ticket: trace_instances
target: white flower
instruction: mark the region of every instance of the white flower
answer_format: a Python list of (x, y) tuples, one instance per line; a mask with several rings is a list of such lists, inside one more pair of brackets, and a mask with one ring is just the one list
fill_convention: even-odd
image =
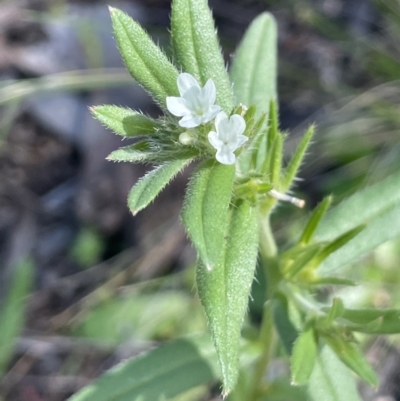
[(217, 132), (211, 131), (208, 135), (209, 143), (217, 150), (216, 159), (223, 164), (235, 164), (235, 155), (233, 152), (247, 141), (248, 137), (242, 135), (246, 127), (245, 119), (239, 115), (235, 114), (230, 117), (229, 118), (225, 112), (221, 112), (216, 116), (215, 123)]
[(178, 75), (177, 84), (181, 97), (167, 97), (166, 102), (168, 110), (174, 115), (180, 117), (184, 117), (179, 121), (179, 125), (186, 128), (193, 128), (210, 121), (216, 116), (221, 109), (218, 105), (214, 105), (216, 98), (216, 88), (212, 79), (209, 79), (202, 89), (196, 79), (191, 75), (187, 73), (182, 73)]

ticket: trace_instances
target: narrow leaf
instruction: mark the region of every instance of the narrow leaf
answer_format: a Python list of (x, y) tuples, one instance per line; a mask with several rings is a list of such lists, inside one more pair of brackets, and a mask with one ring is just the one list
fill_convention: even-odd
[(295, 343), (293, 347), (293, 352), (291, 358), (291, 363), (292, 385), (303, 385), (307, 383), (311, 374), (313, 369), (317, 351), (317, 345), (315, 339), (313, 330), (311, 328), (300, 334)]
[(310, 401), (361, 401), (353, 376), (347, 367), (340, 361), (332, 350), (325, 344), (321, 349), (316, 358), (314, 368), (307, 387), (307, 391)]
[(138, 23), (134, 21), (125, 13), (117, 9), (109, 7), (114, 31), (118, 46), (126, 66), (134, 79), (140, 84), (164, 107), (167, 96), (178, 95), (177, 83), (178, 72), (158, 46), (152, 40)]
[(229, 206), (231, 199), (235, 173), (235, 167), (231, 165), (225, 165), (212, 161), (206, 161), (201, 164), (191, 178), (187, 192), (182, 213), (182, 218), (188, 234), (194, 245), (201, 259), (210, 271), (216, 266), (222, 253), (224, 238), (228, 221)]
[(293, 345), (298, 337), (298, 332), (293, 324), (290, 319), (289, 314), (289, 309), (287, 299), (281, 294), (277, 294), (273, 301), (273, 313), (275, 325), (279, 336), (283, 344), (288, 355), (292, 354)]
[(348, 327), (351, 327), (355, 331), (373, 334), (396, 334), (400, 333), (400, 310), (390, 309), (378, 310), (380, 309), (345, 309), (341, 317), (346, 320), (352, 323), (353, 325), (344, 324)]
[(285, 193), (291, 186), (300, 168), (302, 163), (310, 144), (314, 134), (314, 128), (313, 124), (307, 131), (301, 140), (294, 153), (286, 169), (284, 177), (282, 180), (282, 188)]
[(358, 284), (357, 283), (350, 279), (348, 279), (340, 277), (332, 277), (326, 276), (328, 277), (320, 277), (312, 281), (308, 282), (309, 285), (318, 286), (325, 286), (329, 285), (330, 286), (334, 285), (347, 286), (355, 286)]
[(86, 387), (70, 398), (69, 401), (122, 401), (145, 400), (168, 400), (194, 387), (214, 381), (218, 378), (218, 364), (214, 348), (211, 342), (204, 335), (188, 339), (180, 339), (164, 345), (147, 353), (141, 355), (127, 362), (122, 363), (114, 368), (90, 385)]
[(333, 301), (332, 305), (329, 309), (329, 310), (328, 314), (324, 320), (324, 324), (328, 326), (332, 324), (337, 318), (342, 316), (343, 315), (345, 310), (343, 302), (340, 298), (334, 298)]
[(332, 201), (332, 197), (330, 196), (324, 199), (313, 211), (304, 229), (299, 241), (300, 244), (305, 244), (305, 245), (310, 243), (319, 224), (322, 218), (328, 209)]
[[(400, 204), (400, 169), (399, 171), (378, 183), (370, 186), (358, 192), (336, 206), (325, 215), (317, 231), (317, 238), (324, 241), (333, 239), (359, 225), (369, 223), (371, 226), (375, 220), (382, 218), (386, 213)], [(400, 224), (389, 224), (389, 226), (395, 226), (400, 227)], [(375, 229), (379, 226), (378, 224)]]
[(217, 90), (217, 102), (227, 113), (231, 112), (234, 106), (232, 89), (220, 49), (212, 16), (206, 0), (174, 0), (172, 5), (171, 26), (172, 41), (175, 55), (177, 60), (184, 72), (190, 73), (198, 79), (203, 86), (209, 78), (213, 79)]
[(200, 262), (197, 271), (197, 284), (200, 298), (204, 307), (217, 351), (222, 371), (224, 393), (226, 394), (233, 390), (237, 380), (239, 357), (239, 343), (241, 328), (248, 304), (248, 299), (256, 265), (258, 250), (258, 221), (257, 210), (246, 203), (233, 207), (226, 238), (225, 253), (219, 264), (210, 270)]
[(294, 261), (286, 268), (284, 270), (285, 275), (288, 279), (292, 278), (308, 265), (315, 257), (320, 251), (323, 246), (319, 244), (315, 244), (306, 248), (301, 254), (298, 254)]
[(127, 162), (138, 163), (147, 161), (151, 161), (154, 156), (154, 152), (150, 148), (147, 141), (140, 141), (140, 142), (120, 148), (112, 152), (108, 155), (107, 160), (119, 162)]
[(96, 106), (90, 109), (94, 116), (104, 125), (119, 135), (126, 137), (133, 137), (153, 134), (157, 126), (157, 122), (149, 117), (130, 109), (109, 105), (105, 105), (101, 106)]
[[(400, 236), (400, 203), (398, 205), (376, 216), (371, 216), (371, 220), (367, 222), (366, 228), (352, 240), (335, 252), (330, 255), (321, 265), (319, 269), (321, 274), (328, 275), (354, 262), (363, 255), (371, 251), (381, 244), (385, 242)], [(341, 225), (340, 219), (336, 224)]]
[(317, 266), (328, 257), (336, 251), (339, 250), (348, 243), (361, 232), (366, 228), (362, 225), (355, 228), (345, 233), (334, 240), (325, 247), (313, 261), (314, 265)]
[(28, 295), (30, 287), (32, 283), (33, 275), (33, 268), (31, 262), (26, 261), (17, 265), (12, 281), (2, 307), (0, 317), (0, 375), (4, 371), (9, 360), (12, 356), (14, 345), (23, 327), (25, 310), (24, 297)]
[(268, 113), (271, 99), (276, 99), (277, 73), (277, 29), (275, 20), (271, 14), (266, 13), (262, 13), (252, 22), (245, 35), (236, 53), (230, 73), (234, 91), (237, 101), (248, 106), (256, 104), (258, 117), (263, 112)]
[(150, 204), (162, 190), (190, 161), (186, 159), (177, 160), (166, 163), (156, 168), (141, 178), (131, 190), (128, 197), (128, 205), (133, 214), (136, 214)]
[(271, 182), (275, 187), (279, 186), (282, 167), (283, 153), (283, 135), (277, 135), (271, 149), (268, 150), (268, 154), (270, 155), (270, 159), (265, 159), (270, 161), (269, 169), (264, 169), (269, 173)]
[(361, 352), (355, 344), (344, 340), (338, 337), (333, 335), (328, 337), (324, 337), (327, 343), (341, 360), (344, 363), (352, 370), (361, 378), (370, 384), (376, 387), (378, 383), (378, 379), (374, 371)]

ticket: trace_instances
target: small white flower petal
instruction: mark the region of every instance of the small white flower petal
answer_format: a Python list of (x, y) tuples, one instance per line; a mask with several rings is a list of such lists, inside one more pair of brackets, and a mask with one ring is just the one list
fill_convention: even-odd
[(215, 125), (218, 131), (218, 127), (221, 121), (227, 119), (228, 117), (226, 113), (222, 111), (221, 112), (220, 111), (216, 117), (215, 121)]
[(188, 114), (183, 117), (183, 118), (179, 120), (179, 124), (181, 127), (188, 128), (193, 128), (199, 125), (196, 120), (195, 120), (191, 114)]
[(208, 103), (208, 107), (210, 107), (215, 103), (216, 99), (216, 88), (213, 80), (209, 78), (202, 90), (202, 96), (206, 99)]
[(204, 88), (201, 88), (198, 82), (191, 74), (186, 73), (182, 73), (178, 75), (177, 84), (181, 97), (167, 97), (167, 108), (175, 116), (184, 117), (179, 121), (179, 125), (186, 128), (193, 128), (210, 121), (221, 111), (220, 107), (214, 104), (216, 97), (216, 90), (214, 82), (210, 78), (207, 82)]
[(219, 138), (217, 133), (213, 131), (210, 131), (208, 135), (208, 139), (210, 143), (216, 150), (220, 149), (223, 144), (223, 143)]
[(178, 75), (177, 83), (179, 92), (182, 97), (184, 96), (187, 91), (193, 87), (196, 87), (200, 89), (200, 86), (198, 82), (191, 74), (187, 73), (182, 73)]
[(214, 119), (216, 115), (221, 111), (220, 106), (216, 105), (213, 105), (209, 110), (204, 116), (204, 122), (208, 122)]
[(167, 109), (174, 115), (179, 117), (183, 116), (187, 114), (189, 110), (186, 106), (186, 100), (180, 97), (167, 97), (166, 100)]
[(230, 165), (235, 163), (235, 156), (234, 154), (228, 146), (224, 145), (222, 145), (222, 147), (217, 151), (216, 156), (217, 161), (218, 161), (223, 164)]
[(235, 114), (231, 116), (229, 121), (230, 125), (230, 130), (237, 136), (241, 135), (245, 131), (246, 125), (245, 121), (243, 117), (237, 114)]
[(247, 136), (241, 135), (237, 137), (236, 148), (238, 148), (243, 145), (246, 141), (248, 141), (249, 138)]

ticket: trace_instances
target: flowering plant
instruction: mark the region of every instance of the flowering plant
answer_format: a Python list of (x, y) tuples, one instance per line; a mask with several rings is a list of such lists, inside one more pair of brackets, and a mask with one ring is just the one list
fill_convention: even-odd
[[(172, 6), (172, 43), (177, 66), (173, 64), (138, 24), (120, 10), (110, 9), (117, 42), (126, 66), (136, 81), (146, 89), (163, 110), (164, 115), (156, 120), (135, 111), (114, 106), (97, 106), (92, 109), (94, 116), (117, 134), (138, 139), (135, 143), (115, 151), (108, 158), (114, 161), (143, 162), (158, 165), (132, 188), (127, 202), (134, 215), (147, 206), (174, 176), (190, 163), (198, 163), (189, 181), (182, 213), (182, 221), (197, 252), (197, 290), (208, 321), (214, 348), (209, 345), (207, 336), (179, 340), (121, 366), (71, 399), (75, 401), (171, 399), (194, 387), (217, 381), (222, 382), (222, 395), (234, 400), (270, 400), (277, 388), (266, 373), (273, 350), (279, 342), (290, 360), (292, 388), (282, 399), (307, 397), (312, 400), (359, 400), (353, 376), (348, 374), (349, 369), (373, 386), (377, 384), (376, 375), (359, 350), (354, 333), (394, 333), (400, 331), (400, 312), (395, 310), (348, 309), (339, 297), (320, 304), (313, 295), (315, 289), (326, 286), (355, 285), (352, 281), (331, 273), (355, 259), (366, 242), (372, 243), (372, 234), (364, 224), (372, 215), (380, 217), (399, 203), (394, 194), (382, 200), (370, 195), (388, 190), (398, 177), (392, 178), (355, 196), (326, 214), (331, 202), (331, 197), (325, 198), (312, 213), (295, 243), (288, 249), (278, 251), (270, 226), (270, 215), (279, 201), (287, 201), (302, 208), (305, 202), (288, 194), (312, 139), (314, 128), (308, 129), (288, 163), (283, 163), (283, 147), (285, 136), (279, 129), (276, 101), (276, 24), (271, 14), (263, 13), (252, 23), (239, 47), (228, 74), (220, 50), (211, 13), (205, 0), (174, 0)], [(264, 284), (264, 305), (261, 325), (252, 325), (254, 334), (242, 337), (241, 332), (257, 264), (259, 268), (259, 278)]]

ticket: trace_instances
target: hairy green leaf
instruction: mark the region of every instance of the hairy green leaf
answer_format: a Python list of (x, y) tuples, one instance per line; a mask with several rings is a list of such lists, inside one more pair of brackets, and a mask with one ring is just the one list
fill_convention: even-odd
[(237, 101), (248, 106), (253, 105), (257, 105), (257, 115), (260, 116), (262, 112), (268, 113), (271, 99), (276, 99), (277, 73), (277, 29), (275, 20), (271, 14), (267, 13), (262, 13), (252, 22), (245, 35), (236, 53), (230, 73), (234, 91)]
[(201, 259), (204, 263), (208, 270), (212, 270), (218, 263), (222, 252), (224, 237), (228, 221), (229, 208), (235, 175), (235, 167), (232, 165), (224, 165), (211, 160), (202, 163), (195, 172), (190, 181), (186, 196), (182, 213), (182, 219), (188, 234), (194, 245)]
[(317, 346), (313, 329), (309, 327), (309, 329), (301, 333), (294, 344), (291, 357), (291, 363), (292, 385), (303, 385), (307, 383), (313, 370), (315, 360), (317, 351)]
[(310, 144), (314, 134), (314, 126), (310, 126), (310, 127), (305, 134), (301, 140), (288, 164), (284, 176), (282, 180), (282, 190), (285, 192), (290, 188), (300, 168)]
[(289, 315), (289, 306), (287, 300), (285, 296), (281, 294), (277, 294), (272, 302), (273, 310), (273, 315), (276, 328), (279, 336), (283, 344), (288, 355), (291, 355), (292, 353), (293, 346), (299, 334), (295, 327), (291, 321)]
[(219, 45), (212, 16), (206, 0), (174, 0), (172, 4), (171, 27), (172, 40), (175, 56), (183, 71), (192, 74), (203, 85), (211, 78), (215, 83), (217, 91), (217, 102), (227, 113), (231, 112), (234, 106), (233, 99), (233, 94), (231, 86)]
[(203, 263), (199, 263), (197, 270), (197, 283), (199, 295), (207, 317), (217, 351), (222, 371), (224, 394), (232, 391), (236, 383), (238, 374), (240, 332), (246, 310), (258, 254), (258, 220), (257, 210), (245, 202), (233, 207), (226, 237), (225, 250), (223, 257), (218, 265), (211, 269), (207, 269)]
[(334, 335), (330, 336), (324, 336), (324, 338), (327, 343), (332, 349), (343, 363), (344, 363), (352, 370), (361, 378), (373, 386), (377, 386), (378, 380), (376, 374), (359, 349), (358, 346), (353, 343), (344, 340), (338, 336)]
[(313, 211), (306, 225), (300, 238), (299, 243), (306, 245), (310, 243), (319, 224), (322, 218), (325, 214), (329, 207), (332, 201), (332, 197), (330, 196), (324, 199)]
[(317, 355), (312, 373), (307, 387), (307, 391), (310, 401), (362, 401), (358, 394), (355, 381), (349, 369), (342, 363), (331, 349), (326, 345), (324, 345)]
[(173, 96), (178, 95), (177, 81), (178, 71), (168, 59), (158, 46), (152, 40), (139, 24), (122, 11), (110, 7), (110, 12), (114, 31), (118, 46), (126, 66), (133, 78), (149, 92), (160, 105), (165, 106), (167, 96)]
[(168, 162), (156, 168), (145, 175), (134, 185), (129, 194), (128, 199), (128, 205), (131, 211), (134, 215), (149, 205), (164, 188), (190, 161), (186, 159), (179, 159), (174, 161)]
[(153, 134), (157, 126), (157, 122), (154, 120), (140, 113), (127, 108), (109, 105), (91, 107), (92, 114), (104, 125), (119, 135), (126, 137), (133, 137)]
[(218, 364), (214, 348), (211, 342), (204, 336), (193, 337), (193, 338), (176, 340), (119, 365), (108, 372), (99, 379), (70, 398), (69, 401), (99, 401), (166, 400), (170, 400), (174, 397), (196, 386), (208, 383), (218, 378)]
[(118, 162), (130, 162), (134, 163), (147, 162), (152, 161), (154, 157), (154, 152), (150, 148), (148, 142), (144, 140), (131, 145), (126, 146), (118, 149), (112, 152), (108, 155), (107, 160)]

